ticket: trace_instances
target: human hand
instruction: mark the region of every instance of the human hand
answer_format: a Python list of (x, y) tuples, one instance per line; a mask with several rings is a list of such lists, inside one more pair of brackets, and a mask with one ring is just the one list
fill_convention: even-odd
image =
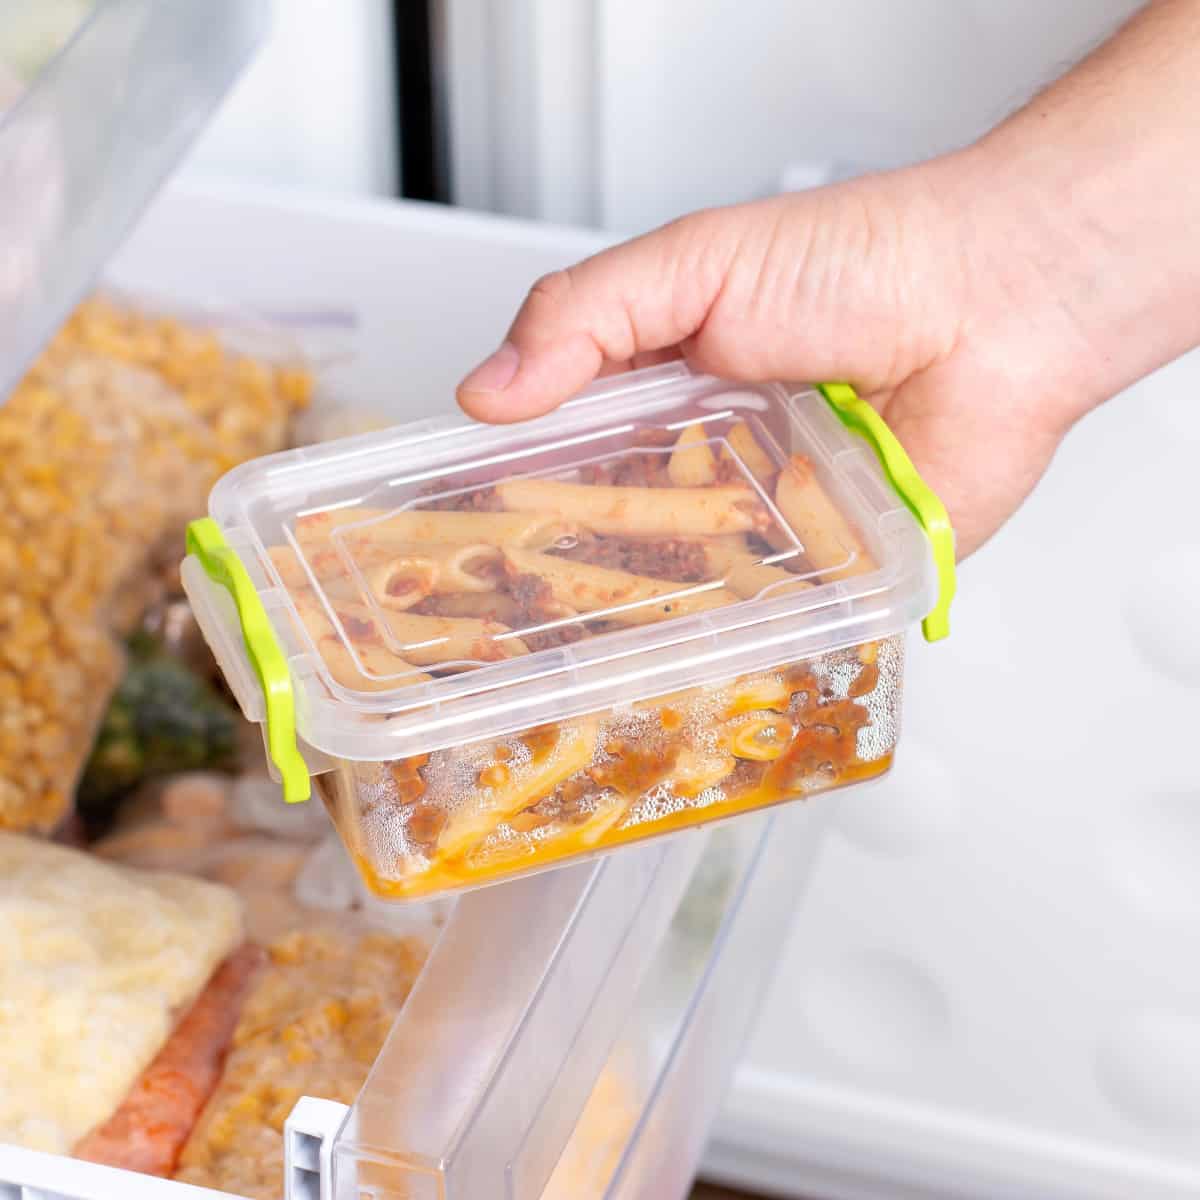
[[(1173, 136), (1169, 112), (1200, 71), (1196, 8), (1167, 2), (1130, 27), (1116, 67), (1102, 54), (976, 147), (919, 166), (831, 187), (692, 215), (540, 280), (530, 292), (500, 350), (461, 383), (457, 397), (467, 413), (486, 421), (517, 421), (549, 411), (603, 371), (678, 352), (698, 370), (737, 380), (847, 381), (879, 409), (950, 512), (962, 557), (976, 549), (1012, 514), (1041, 476), (1065, 432), (1088, 409), (1200, 338), (1196, 317), (1168, 328), (1161, 309), (1198, 290), (1199, 270), (1181, 270), (1170, 289), (1160, 284), (1162, 257), (1182, 252), (1178, 237), (1155, 243), (1141, 230), (1151, 212), (1182, 230), (1195, 197), (1177, 186), (1169, 197), (1147, 174), (1146, 155), (1156, 147), (1178, 185), (1178, 144), (1145, 132), (1149, 118)], [(1144, 74), (1127, 70), (1148, 43), (1156, 54), (1157, 85), (1148, 102)], [(1089, 71), (1113, 83), (1114, 96), (1097, 104)], [(1119, 166), (1126, 142), (1140, 146), (1136, 171)], [(1141, 108), (1126, 120), (1132, 96), (1116, 84), (1128, 75)], [(1163, 44), (1184, 48), (1164, 64)], [(1172, 29), (1145, 29), (1167, 18)]]

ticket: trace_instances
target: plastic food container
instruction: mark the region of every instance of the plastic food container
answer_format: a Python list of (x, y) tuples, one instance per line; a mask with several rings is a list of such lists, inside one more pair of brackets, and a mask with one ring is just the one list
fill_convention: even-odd
[(261, 722), (287, 799), (307, 799), (310, 775), (372, 892), (399, 900), (497, 882), (631, 842), (877, 777), (890, 768), (899, 737), (905, 629), (924, 616), (927, 637), (942, 636), (953, 588), (953, 542), (946, 516), (873, 410), (844, 387), (733, 386), (674, 365), (607, 379), (550, 416), (518, 426), (488, 427), (464, 421), (426, 422), (257, 460), (231, 472), (213, 489), (209, 519), (192, 526), (183, 578), (200, 623), (249, 719)]

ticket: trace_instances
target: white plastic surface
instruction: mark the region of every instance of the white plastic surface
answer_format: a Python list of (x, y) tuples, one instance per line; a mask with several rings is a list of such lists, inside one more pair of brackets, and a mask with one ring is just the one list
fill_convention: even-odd
[[(910, 653), (906, 730), (893, 781), (862, 791), (862, 803), (845, 809), (795, 929), (748, 1056), (716, 1125), (711, 1170), (785, 1194), (844, 1200), (1179, 1200), (1200, 1194), (1188, 1029), (1200, 1005), (1200, 961), (1189, 949), (1200, 929), (1200, 843), (1195, 836), (1197, 674), (1194, 461), (1200, 449), (1200, 364), (1191, 359), (1163, 372), (1077, 429), (1022, 515), (963, 570), (954, 634), (947, 642)], [(343, 376), (399, 420), (436, 413), (463, 365), (490, 349), (530, 280), (595, 248), (596, 238), (423, 208), (231, 196), (215, 192), (165, 194), (114, 264), (123, 283), (191, 298), (234, 296), (267, 308), (285, 298), (359, 308), (365, 353)], [(857, 1007), (850, 1025), (873, 1057), (855, 1060), (810, 1022), (807, 997), (837, 998), (829, 983), (842, 954), (891, 954), (949, 998), (949, 1035), (918, 999), (898, 1015)], [(1146, 1031), (1167, 1034), (1168, 1067), (1125, 1080), (1120, 1108), (1098, 1082), (1100, 1036), (1125, 1029), (1136, 1052)], [(947, 687), (978, 698), (985, 719), (974, 725), (944, 702)], [(1113, 555), (1131, 545), (1147, 570), (1113, 575)], [(910, 1060), (896, 1062), (896, 1027), (918, 1032)], [(26, 1182), (72, 1195), (63, 1175), (25, 1173)], [(176, 1200), (182, 1186), (146, 1183), (153, 1200)], [(1049, 710), (1053, 732), (1042, 741), (1029, 737), (1036, 718)], [(1140, 1025), (1134, 1018), (1166, 1009), (1174, 1020)], [(0, 1179), (11, 1179), (12, 1152), (0, 1151)], [(265, 269), (247, 278), (244, 261), (253, 252)], [(68, 1162), (69, 1179), (103, 1170)], [(84, 1200), (109, 1200), (114, 1193), (91, 1189)], [(463, 288), (473, 303), (455, 307)]]
[(1083, 422), (1069, 437), (1045, 480), (1014, 522), (962, 569), (957, 625), (949, 642), (910, 653), (906, 734), (893, 774), (870, 793), (840, 797), (811, 894), (784, 954), (779, 977), (717, 1128), (708, 1166), (719, 1176), (792, 1194), (844, 1200), (981, 1197), (1011, 1200), (1182, 1200), (1200, 1195), (1200, 920), (1200, 773), (1196, 753), (1200, 697), (1200, 542), (1196, 528), (1195, 464), (1200, 448), (1200, 356), (1193, 355), (1146, 381)]

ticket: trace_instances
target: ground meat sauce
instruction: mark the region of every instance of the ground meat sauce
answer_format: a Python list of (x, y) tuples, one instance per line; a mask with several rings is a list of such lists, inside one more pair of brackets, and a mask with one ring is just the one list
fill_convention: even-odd
[(629, 454), (613, 461), (586, 465), (580, 470), (580, 481), (586, 484), (608, 486), (644, 487), (648, 488), (673, 486), (667, 471), (670, 456), (666, 453), (644, 452)]
[(475, 487), (463, 480), (444, 480), (422, 489), (419, 508), (437, 511), (472, 512), (492, 512), (503, 511), (503, 505), (492, 487)]
[(569, 644), (580, 640), (586, 632), (582, 622), (557, 624), (551, 628), (531, 630), (540, 625), (553, 623), (562, 619), (560, 611), (554, 607), (551, 589), (544, 579), (536, 575), (519, 573), (511, 576), (508, 581), (509, 592), (521, 611), (522, 639), (533, 652)]
[(577, 546), (558, 551), (565, 558), (660, 579), (691, 583), (704, 581), (709, 575), (704, 548), (700, 542), (674, 538), (640, 539), (596, 536), (582, 540)]

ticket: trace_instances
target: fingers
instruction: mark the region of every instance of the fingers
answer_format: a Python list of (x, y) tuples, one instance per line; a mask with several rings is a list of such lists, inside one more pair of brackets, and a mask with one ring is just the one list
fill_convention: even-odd
[(601, 253), (573, 267), (545, 277), (533, 286), (500, 348), (459, 384), (458, 402), (472, 417), (493, 422), (519, 421), (550, 411), (597, 376), (608, 365), (636, 362), (674, 347), (699, 330), (719, 290), (733, 255), (729, 227), (698, 214)]
[(955, 531), (957, 557), (961, 560), (976, 551), (1017, 511), (1050, 463), (1063, 432), (1030, 420), (1022, 394), (1015, 393), (1009, 379), (967, 364), (951, 363), (913, 377), (894, 391), (882, 413), (924, 479), (945, 504)]

